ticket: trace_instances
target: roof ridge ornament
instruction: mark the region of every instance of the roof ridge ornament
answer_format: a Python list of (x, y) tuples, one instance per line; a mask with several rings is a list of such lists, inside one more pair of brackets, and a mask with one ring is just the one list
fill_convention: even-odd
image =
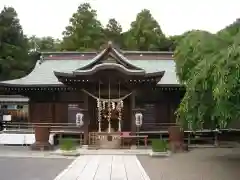
[(108, 41), (108, 48), (113, 48), (113, 44), (112, 41)]

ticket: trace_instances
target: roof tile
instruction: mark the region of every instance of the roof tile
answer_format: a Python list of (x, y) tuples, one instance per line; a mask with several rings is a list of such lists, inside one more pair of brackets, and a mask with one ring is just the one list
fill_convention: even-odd
[[(46, 60), (42, 62), (40, 61), (37, 62), (35, 67), (31, 73), (23, 78), (5, 81), (2, 81), (1, 83), (14, 85), (12, 84), (31, 85), (58, 85), (62, 84), (62, 83), (58, 81), (58, 80), (54, 74), (54, 71), (58, 71), (71, 72), (78, 68), (82, 67), (88, 64), (91, 60), (60, 60), (62, 61), (56, 60)], [(139, 67), (143, 69), (148, 73), (158, 72), (161, 71), (165, 71), (165, 73), (163, 77), (159, 83), (157, 84), (162, 85), (179, 85), (179, 83), (176, 76), (175, 69), (175, 64), (174, 60), (170, 59), (171, 60), (129, 60), (132, 64)]]

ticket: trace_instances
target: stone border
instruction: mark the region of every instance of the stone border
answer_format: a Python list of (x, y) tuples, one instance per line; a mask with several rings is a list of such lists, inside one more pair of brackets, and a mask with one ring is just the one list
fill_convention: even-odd
[(149, 154), (149, 156), (154, 157), (168, 157), (172, 154), (171, 153), (170, 151), (162, 152), (155, 152), (151, 151)]
[(132, 149), (126, 150), (120, 150), (116, 149), (116, 150), (111, 149), (107, 150), (108, 149), (100, 150), (91, 150), (79, 148), (79, 149), (72, 151), (65, 151), (58, 149), (55, 151), (51, 152), (51, 154), (58, 155), (67, 156), (71, 156), (88, 155), (150, 155), (148, 154), (152, 151), (150, 150), (130, 150)]
[(69, 156), (79, 156), (80, 154), (77, 150), (67, 151), (61, 150), (59, 149), (53, 152), (50, 153), (56, 155)]

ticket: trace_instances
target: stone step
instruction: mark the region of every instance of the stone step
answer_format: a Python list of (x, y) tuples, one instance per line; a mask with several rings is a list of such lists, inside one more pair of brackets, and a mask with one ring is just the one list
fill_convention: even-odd
[(99, 149), (99, 146), (97, 145), (88, 145), (88, 148), (86, 149), (93, 150)]

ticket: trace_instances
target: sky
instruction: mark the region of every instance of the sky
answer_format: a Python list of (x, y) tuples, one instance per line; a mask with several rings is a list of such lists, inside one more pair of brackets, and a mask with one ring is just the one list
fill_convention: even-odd
[(24, 31), (28, 36), (35, 35), (39, 37), (47, 36), (51, 36), (55, 38), (61, 38), (65, 27), (69, 24), (69, 20), (73, 13), (76, 12), (78, 5), (85, 2), (89, 2), (93, 9), (97, 10), (98, 18), (104, 26), (105, 26), (110, 18), (115, 18), (122, 26), (124, 31), (130, 28), (130, 23), (135, 20), (137, 14), (143, 9), (149, 9), (154, 17), (159, 23), (164, 33), (168, 36), (181, 34), (188, 30), (197, 29), (205, 30), (214, 33), (231, 23), (238, 18), (240, 18), (240, 0), (117, 0), (49, 0), (0, 0), (0, 10), (5, 6), (10, 6), (14, 7), (18, 14), (19, 19)]

